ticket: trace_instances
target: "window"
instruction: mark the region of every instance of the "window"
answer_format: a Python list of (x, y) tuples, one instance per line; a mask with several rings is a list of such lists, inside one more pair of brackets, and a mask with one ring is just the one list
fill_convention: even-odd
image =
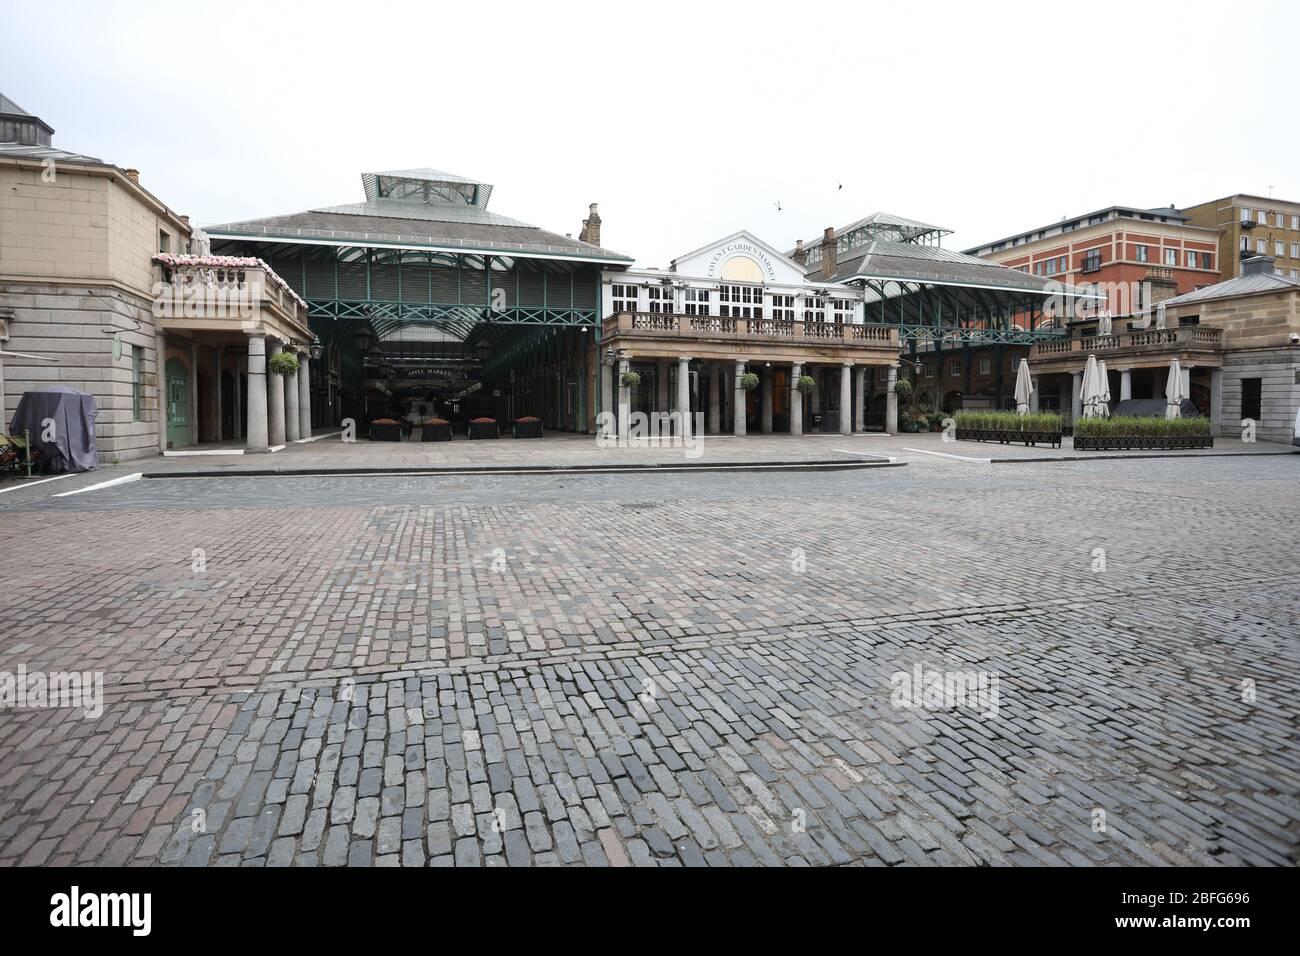
[(141, 346), (133, 345), (131, 349), (132, 365), (132, 399), (133, 421), (138, 422), (142, 420), (142, 374), (143, 350)]
[(851, 323), (853, 319), (854, 303), (852, 299), (837, 299), (832, 299), (832, 304), (834, 321), (838, 323)]
[(922, 361), (922, 373), (924, 378), (934, 378), (934, 371), (933, 364), (928, 361)]
[(672, 313), (674, 309), (674, 297), (672, 288), (661, 285), (652, 285), (647, 287), (648, 299), (648, 310), (653, 313)]
[(1164, 252), (1164, 264), (1167, 266), (1177, 266), (1177, 250), (1173, 249), (1166, 249)]
[(1207, 252), (1201, 253), (1201, 269), (1210, 270), (1213, 268), (1213, 261), (1212, 254)]
[(805, 293), (803, 297), (804, 306), (803, 321), (808, 322), (824, 321), (825, 298), (821, 296)]
[(979, 360), (979, 374), (983, 376), (991, 374), (991, 360), (987, 357), (981, 357)]
[(1275, 248), (1275, 256), (1285, 256), (1285, 249), (1284, 242), (1276, 239), (1274, 244)]
[(724, 317), (743, 318), (763, 318), (763, 295), (761, 287), (745, 285), (721, 285), (719, 292), (719, 314)]
[(1149, 262), (1149, 247), (1146, 245), (1138, 245), (1135, 247), (1136, 257), (1136, 262), (1143, 263)]
[(953, 377), (961, 376), (962, 372), (962, 367), (960, 359), (954, 359), (950, 361), (949, 370), (949, 375)]
[(1284, 214), (1280, 212), (1275, 214), (1275, 220), (1277, 228), (1284, 228)]
[(1290, 218), (1290, 228), (1293, 230), (1300, 230), (1300, 215), (1292, 215)]
[(158, 252), (163, 254), (170, 253), (170, 243), (171, 237), (166, 231), (160, 229), (158, 239)]
[(1248, 251), (1250, 247), (1250, 242), (1249, 237), (1243, 235), (1240, 240), (1240, 247), (1242, 251)]
[(1053, 258), (1047, 261), (1046, 266), (1046, 275), (1056, 275), (1057, 260)]
[(1086, 251), (1083, 261), (1082, 270), (1085, 272), (1093, 272), (1101, 269), (1102, 254), (1100, 249), (1094, 249)]
[(1262, 255), (1266, 253), (1266, 240), (1262, 239), (1258, 239), (1256, 242), (1256, 252)]
[(688, 288), (684, 290), (684, 310), (686, 315), (710, 315), (710, 290)]
[(1185, 264), (1187, 268), (1196, 268), (1197, 264), (1197, 253), (1193, 251), (1185, 251)]
[(637, 295), (637, 287), (629, 284), (614, 284), (612, 287), (613, 309), (615, 313), (626, 312), (634, 312), (638, 310)]
[(1244, 378), (1241, 382), (1242, 395), (1241, 400), (1241, 419), (1253, 419), (1258, 422), (1261, 418), (1262, 378)]
[(1061, 256), (1059, 259), (1059, 270), (1063, 273), (1068, 271), (1068, 260), (1066, 256)]
[(1290, 245), (1290, 254), (1291, 258), (1300, 258), (1300, 242), (1292, 242)]
[(1181, 316), (1178, 321), (1179, 327), (1199, 326), (1199, 315), (1191, 315), (1187, 316)]
[(793, 321), (795, 316), (794, 295), (774, 294), (771, 298), (771, 316), (774, 320), (783, 321)]
[(1040, 261), (1034, 264), (1034, 274), (1041, 276), (1045, 274), (1045, 266), (1044, 262)]
[(1240, 218), (1242, 222), (1246, 222), (1252, 219), (1252, 209), (1246, 207), (1241, 210)]
[(1266, 225), (1267, 223), (1266, 212), (1262, 210), (1257, 210), (1257, 222), (1262, 225)]
[(1300, 278), (1300, 269), (1292, 268), (1290, 271), (1290, 278), (1295, 279)]

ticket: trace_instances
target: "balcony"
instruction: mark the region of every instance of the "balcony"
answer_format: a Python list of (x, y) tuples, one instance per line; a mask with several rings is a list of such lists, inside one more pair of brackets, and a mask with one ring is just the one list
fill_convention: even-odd
[(768, 358), (792, 361), (863, 361), (887, 356), (896, 360), (899, 349), (898, 326), (833, 322), (807, 322), (785, 319), (763, 319), (638, 312), (621, 312), (604, 320), (603, 333), (605, 341), (618, 340), (618, 346), (631, 348), (636, 354), (661, 353), (666, 356), (686, 351), (704, 358), (745, 360), (746, 355), (762, 355)]
[(1041, 342), (1031, 348), (1029, 356), (1030, 363), (1059, 363), (1072, 368), (1082, 366), (1090, 353), (1110, 363), (1113, 359), (1148, 359), (1154, 362), (1176, 357), (1192, 359), (1218, 355), (1222, 351), (1223, 329), (1212, 326), (1187, 326), (1165, 329), (1149, 329)]
[(264, 261), (254, 258), (219, 256), (178, 256), (162, 254), (155, 256), (154, 313), (160, 329), (248, 333), (257, 332), (286, 340), (310, 341), (307, 305)]

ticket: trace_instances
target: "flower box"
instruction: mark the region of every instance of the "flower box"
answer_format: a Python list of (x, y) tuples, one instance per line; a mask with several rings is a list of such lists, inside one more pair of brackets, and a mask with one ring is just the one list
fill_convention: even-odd
[(421, 438), (422, 442), (452, 441), (452, 429), (450, 423), (445, 421), (427, 422), (423, 424)]
[(536, 418), (524, 418), (516, 421), (512, 427), (512, 437), (518, 439), (539, 439), (543, 437), (543, 422)]
[(402, 425), (395, 420), (385, 419), (379, 419), (371, 423), (369, 430), (369, 441), (389, 441), (398, 442), (403, 440), (404, 435)]
[(1027, 446), (1043, 444), (1059, 447), (1062, 439), (1061, 431), (1048, 431), (1001, 429), (979, 429), (958, 427), (955, 432), (957, 440), (988, 442), (995, 442), (1005, 444), (1023, 444)]
[(495, 439), (499, 437), (499, 431), (497, 422), (490, 419), (483, 419), (469, 422), (468, 435), (469, 439), (473, 440), (482, 439)]
[(1075, 451), (1124, 450), (1190, 450), (1214, 448), (1213, 436), (1193, 435), (1151, 436), (1135, 436), (1109, 435), (1107, 436), (1075, 436), (1074, 441)]

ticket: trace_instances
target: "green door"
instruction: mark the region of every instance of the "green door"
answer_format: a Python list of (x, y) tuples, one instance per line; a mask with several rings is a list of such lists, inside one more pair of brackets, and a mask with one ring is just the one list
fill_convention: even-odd
[(167, 361), (165, 367), (167, 407), (167, 438), (169, 447), (178, 448), (191, 445), (190, 430), (190, 393), (187, 368), (178, 360), (174, 358)]

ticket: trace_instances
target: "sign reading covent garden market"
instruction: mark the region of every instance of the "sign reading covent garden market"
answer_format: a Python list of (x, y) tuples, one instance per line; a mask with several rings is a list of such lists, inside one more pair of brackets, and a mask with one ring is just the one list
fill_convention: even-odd
[(757, 261), (762, 267), (766, 281), (775, 281), (777, 273), (774, 261), (765, 251), (752, 242), (743, 239), (728, 242), (717, 249), (709, 261), (705, 276), (712, 278), (717, 276), (722, 263), (734, 256), (739, 255)]

